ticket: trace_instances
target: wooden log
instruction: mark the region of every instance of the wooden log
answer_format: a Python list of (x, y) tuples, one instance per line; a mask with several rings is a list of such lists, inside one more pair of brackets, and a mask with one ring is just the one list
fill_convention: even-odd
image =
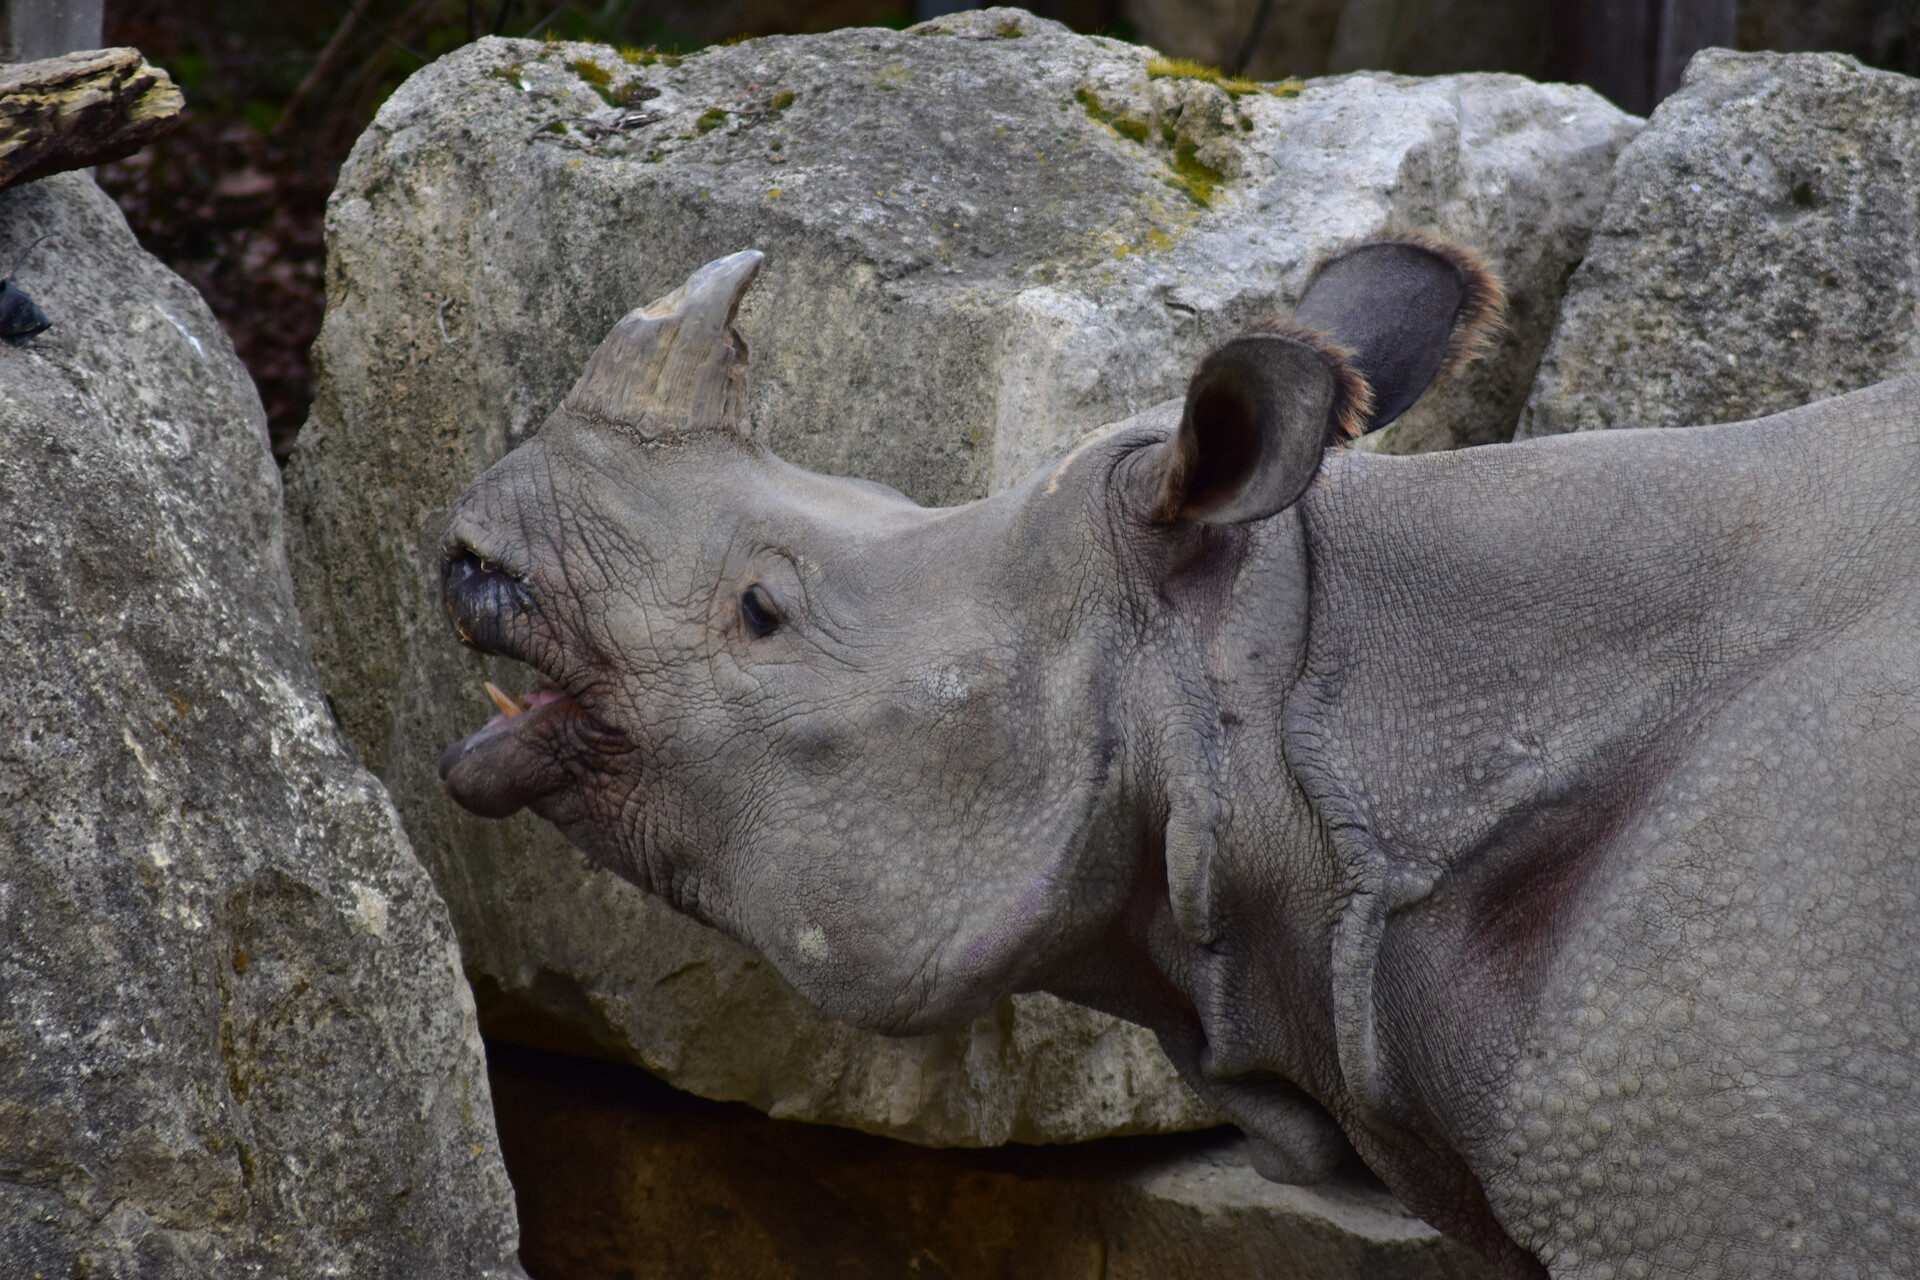
[(74, 52), (30, 62), (0, 66), (0, 188), (126, 156), (180, 124), (185, 100), (166, 72), (147, 63), (137, 49), (123, 47)]

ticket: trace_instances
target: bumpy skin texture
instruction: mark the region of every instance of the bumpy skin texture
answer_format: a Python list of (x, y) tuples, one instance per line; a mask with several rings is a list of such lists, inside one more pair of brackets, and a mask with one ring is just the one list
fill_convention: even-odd
[(1920, 1016), (1912, 782), (1920, 757), (1913, 644), (1920, 381), (1906, 379), (1748, 425), (1597, 436), (1586, 449), (1504, 447), (1384, 469), (1355, 457), (1332, 471), (1305, 510), (1317, 583), (1307, 675), (1290, 693), (1291, 759), (1326, 812), (1356, 816), (1337, 841), (1378, 905), (1353, 909), (1343, 928), (1378, 937), (1372, 982), (1336, 973), (1373, 1012), (1347, 1034), (1379, 1048), (1348, 1088), (1409, 1119), (1423, 1113), (1482, 1180), (1498, 1221), (1561, 1275), (1906, 1275), (1920, 1263), (1920, 1216), (1913, 1211), (1913, 1038)]
[[(466, 639), (535, 664), (556, 687), (533, 712), (476, 734), (442, 762), (455, 797), (481, 811), (529, 802), (595, 857), (746, 942), (835, 1017), (903, 1033), (954, 1024), (1012, 990), (1044, 989), (1150, 1025), (1197, 1091), (1248, 1130), (1257, 1168), (1277, 1180), (1314, 1181), (1357, 1152), (1409, 1206), (1519, 1276), (1871, 1274), (1909, 1271), (1920, 1225), (1910, 1214), (1912, 977), (1915, 555), (1920, 381), (1906, 380), (1754, 423), (1681, 432), (1628, 431), (1408, 459), (1332, 453), (1301, 496), (1285, 432), (1330, 430), (1301, 407), (1334, 404), (1332, 377), (1315, 393), (1194, 394), (1122, 424), (1007, 493), (959, 508), (925, 510), (878, 486), (799, 471), (724, 429), (663, 444), (561, 412), (455, 507), (447, 545), (450, 612)], [(1169, 459), (1207, 485), (1184, 507)]]

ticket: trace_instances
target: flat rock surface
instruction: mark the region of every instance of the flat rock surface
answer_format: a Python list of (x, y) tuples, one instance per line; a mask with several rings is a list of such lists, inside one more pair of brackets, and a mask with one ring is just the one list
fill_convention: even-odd
[(1621, 158), (1612, 197), (1585, 259), (1572, 278), (1563, 312), (1518, 431), (1523, 436), (1614, 427), (1679, 426), (1755, 418), (1860, 388), (1920, 365), (1920, 79), (1869, 69), (1841, 54), (1742, 54), (1710, 49), (1694, 58), (1681, 89), (1663, 103)]
[(1103, 1280), (1211, 1280), (1216, 1277), (1243, 1277), (1247, 1280), (1414, 1280), (1490, 1280), (1494, 1272), (1470, 1250), (1415, 1217), (1379, 1185), (1361, 1175), (1343, 1175), (1313, 1187), (1284, 1186), (1267, 1181), (1253, 1170), (1243, 1140), (1235, 1135), (1205, 1147), (1170, 1154), (1132, 1170), (1103, 1190), (1101, 1219), (1109, 1245)]
[(1603, 205), (1615, 156), (1640, 125), (1587, 90), (1489, 74), (1423, 81), (1366, 74), (1235, 96), (1203, 80), (1151, 76), (1152, 53), (1003, 9), (959, 14), (903, 32), (858, 29), (719, 47), (668, 65), (597, 46), (484, 40), (423, 69), (389, 100), (345, 167), (329, 213), (329, 314), (316, 350), (319, 395), (288, 473), (296, 583), (332, 702), (365, 761), (385, 780), (449, 904), (489, 1030), (633, 1060), (698, 1093), (937, 1144), (1067, 1140), (1210, 1123), (1146, 1033), (1038, 996), (1013, 1002), (958, 1035), (891, 1042), (820, 1020), (744, 952), (588, 865), (534, 819), (488, 823), (456, 814), (434, 774), (439, 753), (490, 715), (481, 679), (518, 691), (529, 677), (458, 649), (439, 609), (437, 550), (448, 506), (468, 482), (538, 427), (619, 315), (678, 286), (702, 262), (750, 246), (769, 255), (738, 324), (752, 350), (752, 428), (795, 463), (885, 481), (924, 503), (966, 501), (1013, 481), (1090, 431), (1178, 393), (1208, 345), (1290, 301), (1321, 254), (1351, 239), (1389, 228), (1434, 228), (1485, 251), (1512, 290), (1511, 326), (1498, 350), (1382, 434), (1387, 449), (1435, 448), (1510, 435), (1556, 313), (1560, 288)]
[(24, 346), (0, 346), (0, 935), (0, 1268), (17, 1277), (402, 1276), (518, 1276), (513, 1202), (500, 1157), (471, 999), (460, 977), (451, 924), (378, 782), (357, 764), (330, 717), (304, 643), (285, 562), (280, 489), (258, 396), (199, 295), (138, 247), (115, 206), (83, 175), (66, 174), (0, 192), (0, 259), (52, 232), (19, 279), (54, 323)]

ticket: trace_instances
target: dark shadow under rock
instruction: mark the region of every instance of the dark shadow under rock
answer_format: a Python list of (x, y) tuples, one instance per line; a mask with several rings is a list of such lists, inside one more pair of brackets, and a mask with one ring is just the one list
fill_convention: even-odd
[(1361, 1171), (1314, 1189), (1276, 1186), (1252, 1173), (1235, 1131), (1111, 1139), (1065, 1146), (935, 1150), (826, 1126), (770, 1120), (747, 1106), (695, 1099), (632, 1067), (493, 1043), (488, 1057), (500, 1136), (520, 1209), (523, 1263), (536, 1280), (629, 1280), (633, 1278), (941, 1277), (953, 1280), (1178, 1280), (1182, 1277), (1315, 1278), (1466, 1277), (1488, 1275), (1465, 1251), (1411, 1216)]

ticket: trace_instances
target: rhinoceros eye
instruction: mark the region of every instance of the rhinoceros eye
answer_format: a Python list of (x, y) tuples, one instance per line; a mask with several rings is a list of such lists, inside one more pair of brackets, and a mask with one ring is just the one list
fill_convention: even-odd
[(756, 583), (743, 592), (740, 598), (740, 610), (743, 621), (752, 635), (763, 639), (771, 634), (779, 627), (780, 619), (770, 597), (763, 586)]

